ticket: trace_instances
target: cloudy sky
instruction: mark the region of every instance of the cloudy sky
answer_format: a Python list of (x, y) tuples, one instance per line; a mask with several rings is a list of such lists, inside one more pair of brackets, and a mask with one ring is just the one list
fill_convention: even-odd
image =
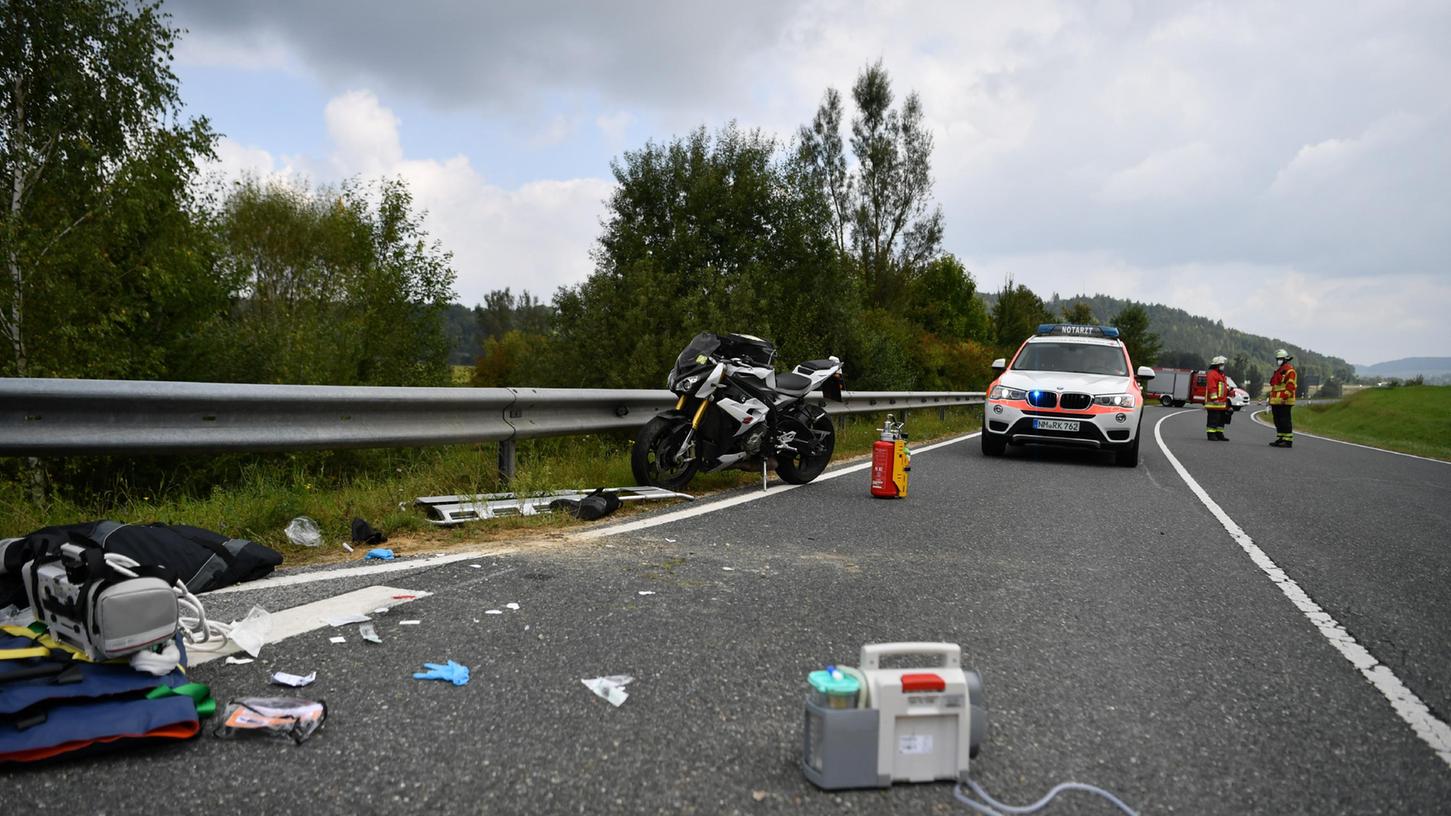
[(964, 260), (983, 289), (996, 290), (1009, 276), (1046, 296), (1097, 293), (1164, 303), (1360, 363), (1451, 353), (1451, 6), (1444, 2), (1011, 2), (738, 2), (360, 0), (356, 2), (167, 0), (176, 22), (190, 31), (175, 54), (187, 104), (223, 134), (218, 171), (296, 177), (320, 184), (356, 176), (403, 176), (428, 214), (428, 227), (455, 255), (460, 301), (472, 305), (488, 290), (507, 287), (543, 295), (586, 277), (611, 181), (609, 163), (622, 151), (730, 120), (789, 139), (811, 117), (827, 86), (847, 90), (862, 66), (882, 58), (898, 92), (918, 91), (935, 138), (936, 197), (946, 213), (946, 248)]

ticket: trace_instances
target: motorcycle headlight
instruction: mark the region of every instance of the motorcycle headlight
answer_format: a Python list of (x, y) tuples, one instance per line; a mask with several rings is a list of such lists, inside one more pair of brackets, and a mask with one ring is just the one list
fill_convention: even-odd
[(673, 390), (682, 393), (688, 393), (692, 392), (701, 379), (701, 375), (693, 375), (679, 379), (675, 384)]
[(1026, 399), (1026, 392), (1023, 390), (1010, 388), (1002, 385), (998, 385), (993, 388), (989, 395), (989, 399), (996, 400), (1022, 400)]
[(1134, 408), (1136, 403), (1135, 396), (1131, 394), (1114, 394), (1110, 395), (1099, 395), (1094, 397), (1093, 404), (1108, 406), (1127, 408)]

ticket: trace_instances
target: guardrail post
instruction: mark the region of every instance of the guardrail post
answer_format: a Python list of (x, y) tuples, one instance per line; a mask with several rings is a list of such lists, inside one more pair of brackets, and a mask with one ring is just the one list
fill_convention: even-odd
[(945, 422), (947, 409), (945, 406), (939, 406), (938, 412), (939, 416), (939, 421)]
[(503, 440), (499, 442), (498, 459), (498, 468), (501, 479), (506, 483), (513, 481), (516, 472), (517, 458), (517, 443), (512, 440)]

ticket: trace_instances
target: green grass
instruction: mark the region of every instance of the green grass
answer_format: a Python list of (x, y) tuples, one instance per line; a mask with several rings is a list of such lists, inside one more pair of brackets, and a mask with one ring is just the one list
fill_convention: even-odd
[(1428, 457), (1451, 460), (1451, 386), (1405, 386), (1393, 388), (1374, 388), (1361, 391), (1340, 402), (1320, 405), (1301, 405), (1294, 408), (1293, 419), (1295, 430)]
[[(289, 565), (358, 558), (342, 549), (355, 515), (386, 532), (395, 551), (417, 553), (508, 538), (549, 536), (581, 523), (561, 514), (503, 518), (446, 529), (433, 526), (410, 504), (418, 496), (484, 493), (507, 489), (522, 493), (635, 484), (628, 461), (632, 435), (609, 435), (530, 440), (519, 443), (516, 478), (510, 486), (501, 485), (496, 475), (497, 445), (485, 444), (402, 451), (358, 451), (219, 457), (205, 462), (177, 457), (143, 462), (105, 458), (64, 463), (72, 474), (79, 467), (98, 473), (85, 487), (54, 491), (44, 503), (33, 503), (17, 478), (0, 479), (0, 538), (23, 535), (40, 527), (106, 518), (135, 523), (155, 521), (190, 524), (257, 541), (283, 552)], [(973, 431), (981, 424), (980, 409), (949, 409), (942, 420), (934, 408), (909, 414), (906, 429), (915, 442)], [(835, 461), (869, 453), (881, 416), (847, 417), (838, 438)], [(757, 482), (760, 474), (734, 470), (697, 476), (687, 490), (698, 495)], [(325, 544), (314, 549), (293, 545), (282, 531), (298, 515), (310, 516), (321, 526)]]

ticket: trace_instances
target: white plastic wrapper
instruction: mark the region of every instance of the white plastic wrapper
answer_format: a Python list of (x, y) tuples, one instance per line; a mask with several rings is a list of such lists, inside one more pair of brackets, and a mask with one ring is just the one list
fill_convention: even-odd
[(0, 625), (7, 625), (21, 627), (27, 627), (36, 621), (36, 617), (32, 608), (28, 606), (22, 608), (10, 605), (0, 610)]
[(322, 540), (321, 532), (316, 522), (309, 517), (301, 516), (291, 520), (285, 529), (286, 536), (294, 543), (302, 546), (313, 547), (321, 546)]
[(216, 730), (217, 736), (228, 738), (243, 734), (270, 734), (289, 737), (300, 744), (312, 735), (324, 722), (327, 712), (325, 702), (293, 698), (238, 698), (230, 701), (223, 712)]
[(280, 671), (272, 673), (271, 680), (273, 684), (288, 686), (298, 688), (307, 686), (313, 683), (316, 679), (316, 672), (311, 672), (307, 675), (298, 675)]
[(634, 678), (629, 675), (615, 675), (585, 679), (580, 679), (583, 684), (598, 696), (610, 702), (613, 706), (618, 707), (623, 704), (629, 696), (623, 686), (632, 682)]
[(242, 621), (232, 623), (228, 637), (241, 649), (256, 658), (271, 632), (271, 624), (270, 613), (258, 606), (254, 606)]

